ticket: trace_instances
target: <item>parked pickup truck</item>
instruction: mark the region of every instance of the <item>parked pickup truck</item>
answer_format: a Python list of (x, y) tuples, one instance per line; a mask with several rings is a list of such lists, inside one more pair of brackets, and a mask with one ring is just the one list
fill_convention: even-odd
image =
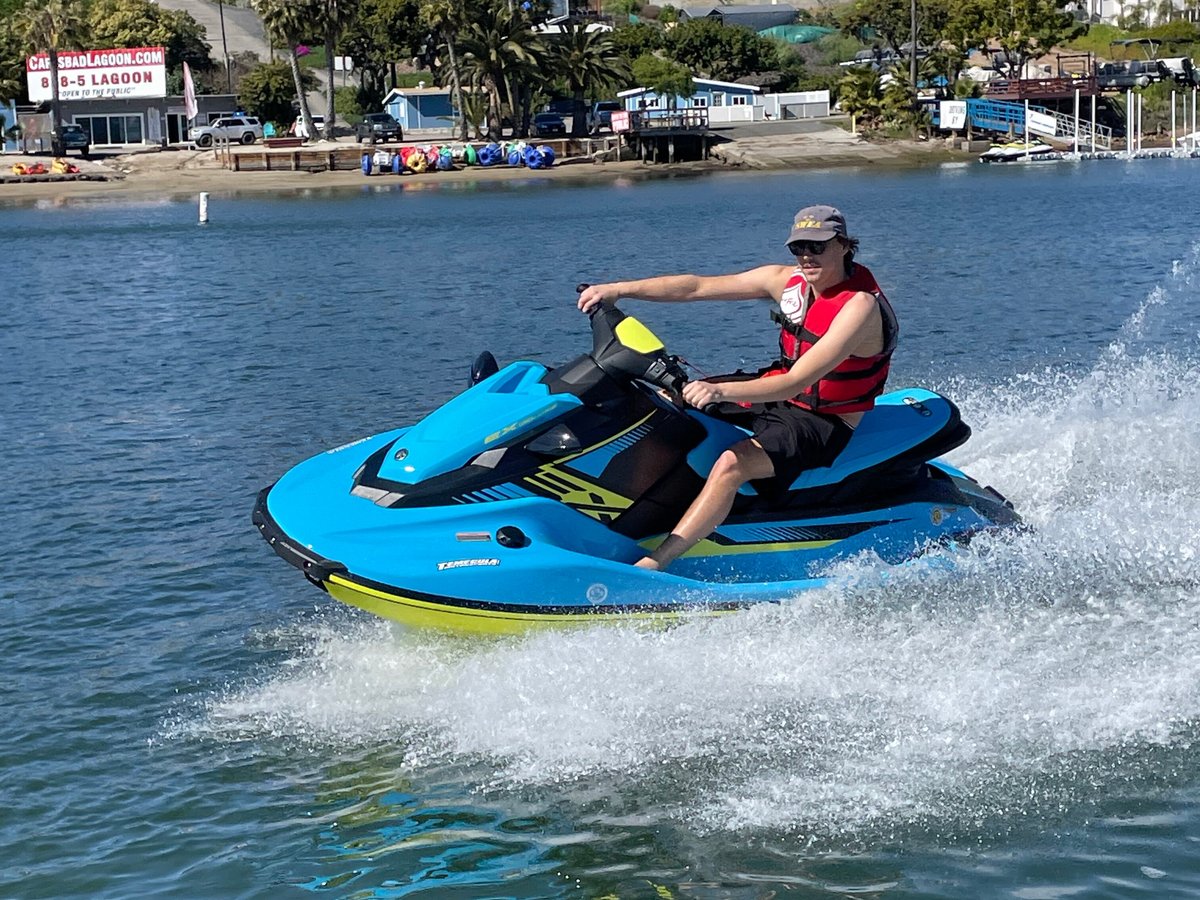
[(390, 113), (368, 113), (363, 117), (363, 121), (356, 126), (356, 140), (360, 143), (370, 138), (380, 143), (387, 142), (398, 142), (403, 140), (403, 131), (399, 122)]
[(62, 125), (60, 131), (52, 135), (52, 152), (55, 157), (65, 156), (67, 150), (78, 150), (83, 158), (87, 158), (90, 151), (90, 137), (80, 124), (71, 123)]
[(611, 113), (623, 109), (623, 105), (618, 101), (596, 101), (588, 112), (588, 132), (594, 134), (603, 129), (611, 130)]

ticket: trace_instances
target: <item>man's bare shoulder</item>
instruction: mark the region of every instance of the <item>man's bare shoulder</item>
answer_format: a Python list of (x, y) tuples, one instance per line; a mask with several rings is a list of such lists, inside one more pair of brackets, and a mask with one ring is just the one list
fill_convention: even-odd
[(778, 301), (794, 271), (794, 266), (771, 264), (767, 264), (742, 272), (737, 276), (757, 285), (762, 296)]

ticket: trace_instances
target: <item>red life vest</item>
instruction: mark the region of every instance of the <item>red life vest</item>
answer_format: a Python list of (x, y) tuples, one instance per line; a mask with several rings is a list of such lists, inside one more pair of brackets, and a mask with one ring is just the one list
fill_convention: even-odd
[(789, 401), (811, 411), (837, 414), (865, 411), (874, 407), (874, 399), (883, 392), (898, 334), (898, 324), (894, 311), (869, 270), (860, 264), (854, 264), (850, 276), (827, 292), (809, 301), (813, 292), (798, 267), (785, 287), (781, 302), (780, 331), (781, 369), (765, 374), (777, 374), (787, 370), (825, 334), (836, 316), (850, 299), (862, 291), (873, 295), (879, 305), (883, 321), (883, 350), (878, 354), (867, 357), (850, 356), (801, 394)]

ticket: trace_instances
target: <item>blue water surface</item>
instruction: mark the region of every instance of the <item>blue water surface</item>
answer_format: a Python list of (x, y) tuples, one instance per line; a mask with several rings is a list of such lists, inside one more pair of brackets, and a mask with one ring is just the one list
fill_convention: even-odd
[[(342, 897), (1146, 897), (1200, 895), (1200, 555), (1200, 233), (1200, 164), (1188, 159), (893, 171), (839, 170), (631, 180), (448, 185), (213, 198), (204, 228), (193, 200), (114, 200), (0, 205), (5, 277), (0, 287), (0, 423), (7, 572), (0, 592), (6, 728), (1, 733), (0, 895), (7, 897), (272, 897), (316, 893)], [(494, 642), (411, 634), (336, 605), (274, 556), (248, 521), (255, 494), (300, 458), (416, 419), (462, 388), (476, 352), (561, 363), (589, 345), (586, 321), (574, 309), (576, 283), (684, 271), (715, 273), (786, 260), (783, 245), (794, 210), (818, 201), (838, 204), (902, 321), (892, 384), (922, 384), (954, 396), (976, 433), (950, 460), (1008, 495), (1035, 529), (975, 546), (948, 577), (939, 565), (887, 577), (871, 558), (847, 563), (830, 589), (785, 605), (652, 633), (617, 627)], [(763, 305), (738, 303), (628, 305), (703, 372), (769, 360), (775, 339)]]

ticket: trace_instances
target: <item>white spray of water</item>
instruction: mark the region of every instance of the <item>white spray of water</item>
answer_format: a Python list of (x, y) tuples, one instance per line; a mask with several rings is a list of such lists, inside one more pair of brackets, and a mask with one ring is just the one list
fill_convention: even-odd
[(1137, 778), (1169, 782), (1180, 763), (1168, 750), (1187, 752), (1200, 721), (1200, 377), (1194, 334), (1168, 351), (1137, 352), (1147, 327), (1192, 303), (1200, 260), (1192, 259), (1148, 297), (1090, 373), (1032, 372), (998, 386), (959, 382), (944, 389), (959, 402), (976, 435), (951, 460), (1011, 498), (1033, 529), (980, 540), (946, 567), (936, 557), (892, 571), (866, 558), (839, 566), (833, 586), (784, 604), (654, 632), (617, 627), (534, 635), (522, 641), (465, 644), (423, 636), (397, 637), (387, 625), (314, 629), (290, 664), (263, 681), (214, 699), (194, 729), (220, 738), (281, 736), (330, 746), (391, 744), (404, 747), (411, 771), (450, 765), (478, 789), (501, 791), (532, 786), (567, 792), (590, 785), (652, 798), (643, 816), (678, 818), (708, 830), (779, 828), (842, 835), (922, 820), (975, 824), (993, 817), (1045, 813)]

